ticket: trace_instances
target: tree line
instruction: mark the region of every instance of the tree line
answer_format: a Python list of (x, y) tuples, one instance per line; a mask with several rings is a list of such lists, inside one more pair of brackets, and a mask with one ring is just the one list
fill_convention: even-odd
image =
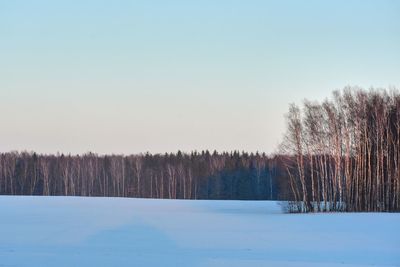
[(280, 156), (269, 157), (264, 154), (250, 154), (243, 152), (220, 153), (207, 151), (187, 153), (180, 152), (167, 154), (113, 155), (99, 155), (91, 153), (80, 155), (47, 155), (30, 152), (12, 152), (0, 154), (0, 195), (43, 195), (80, 196), (133, 197), (150, 198), (187, 199), (229, 199), (260, 200), (286, 198), (291, 196)]
[(285, 165), (294, 199), (291, 206), (292, 211), (306, 212), (311, 211), (400, 211), (400, 96), (397, 90), (372, 90), (367, 91), (359, 88), (346, 88), (341, 91), (335, 91), (332, 97), (322, 102), (313, 102), (306, 100), (301, 108), (292, 104), (287, 115), (287, 131), (281, 146), (282, 152), (289, 155), (285, 160)]
[(323, 211), (400, 211), (400, 93), (395, 90), (365, 90), (358, 88), (346, 88), (341, 91), (335, 91), (330, 99), (320, 102), (314, 102), (305, 100), (302, 107), (292, 104), (287, 115), (287, 129), (278, 155), (268, 156), (264, 153), (228, 152), (219, 153), (206, 151), (186, 153), (145, 154), (133, 155), (99, 155), (91, 153), (80, 155), (50, 155), (31, 152), (18, 152), (0, 153), (0, 195), (47, 195), (128, 197), (183, 199), (232, 199), (255, 200), (289, 200), (289, 211), (296, 212)]

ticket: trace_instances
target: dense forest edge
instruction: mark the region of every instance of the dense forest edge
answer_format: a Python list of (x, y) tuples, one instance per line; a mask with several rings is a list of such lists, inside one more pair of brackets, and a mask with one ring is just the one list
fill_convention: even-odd
[(0, 194), (7, 195), (46, 195), (123, 197), (150, 198), (187, 199), (224, 199), (259, 200), (286, 199), (291, 197), (287, 177), (281, 156), (268, 157), (264, 154), (250, 154), (236, 151), (229, 153), (222, 153), (205, 151), (188, 153), (177, 152), (177, 153), (164, 154), (116, 155), (98, 155), (91, 153), (80, 155), (45, 155), (32, 152), (13, 152), (0, 154)]
[(331, 98), (321, 102), (304, 101), (301, 107), (291, 103), (286, 119), (287, 128), (278, 153), (272, 156), (261, 153), (203, 151), (186, 153), (180, 151), (176, 153), (127, 155), (99, 155), (92, 153), (80, 155), (56, 155), (38, 154), (34, 152), (9, 152), (0, 154), (0, 195), (90, 196), (181, 199), (270, 200), (286, 200), (288, 204), (285, 208), (290, 212), (361, 211), (400, 211), (400, 93), (396, 90), (367, 90), (347, 87), (341, 91), (334, 91)]

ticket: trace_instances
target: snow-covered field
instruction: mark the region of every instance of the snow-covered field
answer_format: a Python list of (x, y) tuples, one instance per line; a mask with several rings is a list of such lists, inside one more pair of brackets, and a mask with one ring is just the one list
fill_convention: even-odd
[(381, 213), (335, 214), (282, 214), (276, 202), (257, 201), (190, 201), (101, 198), (55, 197), (14, 197), (0, 196), (0, 266), (178, 266), (311, 266), (400, 266), (400, 214)]

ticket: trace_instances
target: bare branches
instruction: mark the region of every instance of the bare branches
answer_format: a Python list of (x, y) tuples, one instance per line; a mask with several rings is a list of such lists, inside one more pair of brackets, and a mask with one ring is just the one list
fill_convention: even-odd
[[(322, 104), (305, 101), (303, 112), (299, 113), (299, 108), (291, 105), (289, 109), (287, 133), (283, 145), (287, 153), (296, 155), (296, 162), (287, 162), (288, 175), (294, 180), (291, 184), (300, 188), (293, 188), (294, 195), (301, 191), (303, 206), (308, 210), (318, 210), (322, 204), (324, 210), (371, 211), (391, 211), (400, 209), (398, 201), (399, 189), (399, 162), (400, 140), (399, 124), (399, 93), (393, 89), (389, 95), (385, 90), (370, 90), (369, 92), (359, 89), (345, 88), (343, 92), (335, 91), (333, 95), (333, 101), (326, 100)], [(312, 206), (308, 199), (309, 191), (312, 197)], [(297, 172), (291, 170), (296, 166)]]

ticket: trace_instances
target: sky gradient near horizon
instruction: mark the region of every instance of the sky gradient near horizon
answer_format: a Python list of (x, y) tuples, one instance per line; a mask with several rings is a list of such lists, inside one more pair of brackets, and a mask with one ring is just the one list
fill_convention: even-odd
[(284, 115), (290, 102), (301, 103), (303, 99), (320, 100), (330, 96), (332, 90), (354, 85), (365, 87), (400, 87), (400, 1), (210, 1), (49, 1), (0, 1), (0, 152), (15, 150), (32, 150), (42, 153), (83, 153), (89, 151), (104, 153), (172, 152), (209, 149), (274, 152), (283, 134), (285, 123)]

